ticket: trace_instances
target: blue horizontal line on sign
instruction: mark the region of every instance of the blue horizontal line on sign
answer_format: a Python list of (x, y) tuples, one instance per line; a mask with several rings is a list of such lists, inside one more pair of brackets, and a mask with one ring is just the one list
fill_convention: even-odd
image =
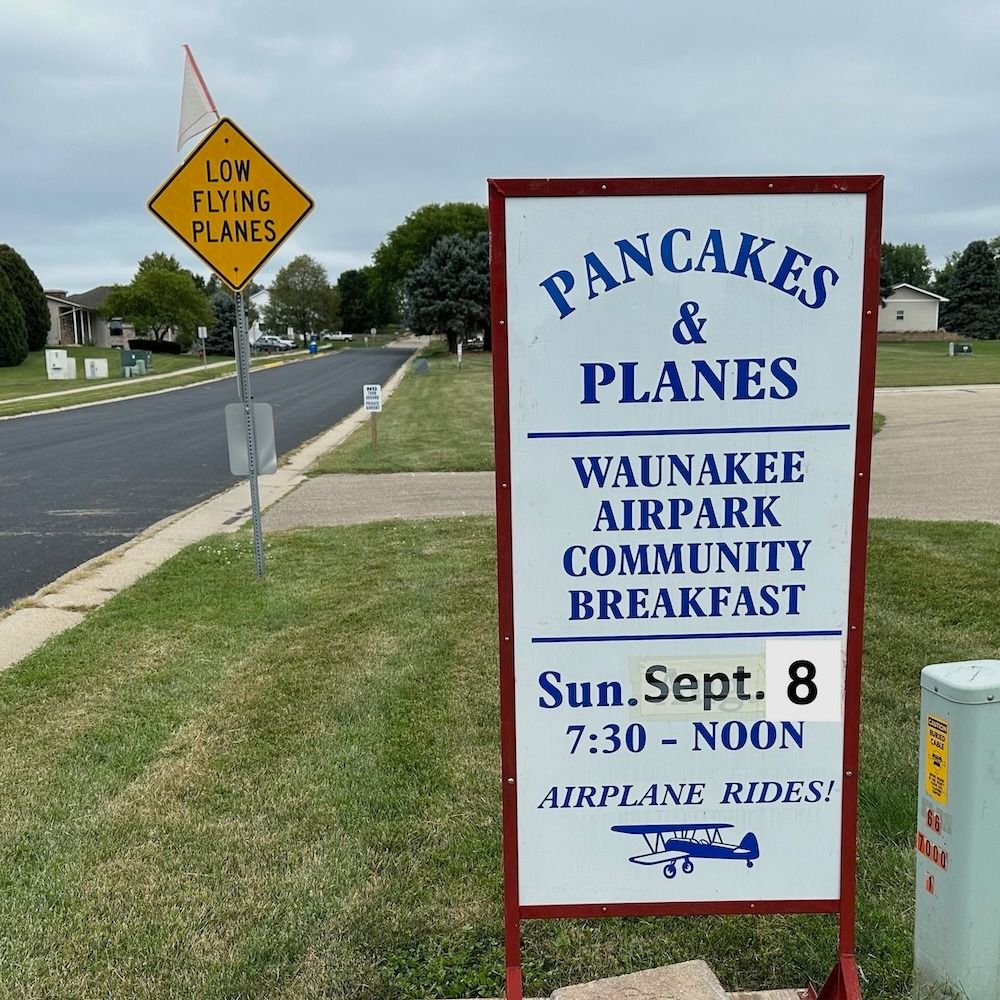
[(743, 427), (701, 428), (671, 428), (632, 430), (560, 431), (544, 432), (530, 432), (526, 435), (528, 439), (553, 439), (622, 437), (707, 435), (730, 434), (774, 433), (845, 431), (851, 430), (851, 424), (821, 424), (819, 425), (799, 425)]
[(817, 631), (790, 631), (711, 633), (635, 635), (581, 636), (556, 636), (550, 637), (540, 636), (532, 637), (531, 643), (562, 643), (628, 641), (658, 641), (753, 638), (787, 638), (833, 636), (842, 636), (842, 630), (821, 630)]

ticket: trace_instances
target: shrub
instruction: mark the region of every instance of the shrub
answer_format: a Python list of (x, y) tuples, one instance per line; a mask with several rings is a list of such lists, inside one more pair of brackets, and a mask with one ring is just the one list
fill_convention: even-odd
[(129, 349), (136, 350), (145, 350), (155, 353), (159, 353), (179, 355), (182, 353), (182, 345), (178, 342), (138, 338), (129, 338)]
[(22, 308), (4, 272), (0, 268), (0, 367), (15, 367), (24, 361), (28, 353), (28, 345)]

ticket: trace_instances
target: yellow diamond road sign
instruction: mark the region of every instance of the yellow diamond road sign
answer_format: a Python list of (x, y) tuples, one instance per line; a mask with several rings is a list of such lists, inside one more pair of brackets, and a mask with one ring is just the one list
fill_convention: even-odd
[(222, 279), (236, 290), (241, 290), (313, 207), (313, 200), (229, 119), (222, 119), (150, 199), (147, 207)]

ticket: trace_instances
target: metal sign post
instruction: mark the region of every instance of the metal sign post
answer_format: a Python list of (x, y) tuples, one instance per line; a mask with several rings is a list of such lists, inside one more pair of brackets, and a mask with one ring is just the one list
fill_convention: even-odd
[(252, 401), (249, 379), (249, 346), (244, 297), (241, 291), (235, 292), (237, 324), (236, 332), (237, 366), (237, 377), (240, 395), (245, 415), (252, 519), (256, 568), (257, 578), (263, 578), (265, 569), (261, 517), (259, 496), (256, 439)]
[(148, 209), (235, 291), (237, 322), (234, 332), (239, 396), (245, 415), (251, 504), (257, 577), (265, 575), (258, 482), (259, 467), (253, 408), (249, 380), (249, 340), (243, 289), (313, 207), (312, 199), (230, 119), (222, 118), (149, 200)]
[(490, 181), (491, 287), (495, 410), (505, 935), (508, 1000), (522, 1000), (520, 922), (529, 919), (712, 914), (827, 913), (839, 915), (839, 952), (833, 973), (811, 1000), (860, 1000), (859, 976), (854, 957), (860, 691), (868, 495), (878, 303), (882, 177), (833, 177), (499, 180)]

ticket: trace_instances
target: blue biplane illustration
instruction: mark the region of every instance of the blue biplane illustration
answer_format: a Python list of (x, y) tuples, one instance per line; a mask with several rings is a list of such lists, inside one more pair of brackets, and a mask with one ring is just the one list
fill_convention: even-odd
[(717, 823), (698, 824), (685, 823), (679, 824), (627, 825), (611, 827), (613, 832), (642, 836), (649, 851), (629, 858), (632, 863), (650, 866), (663, 866), (663, 875), (669, 880), (676, 876), (678, 862), (684, 875), (694, 871), (694, 859), (735, 860), (744, 862), (749, 869), (760, 855), (758, 842), (754, 832), (747, 832), (737, 845), (724, 842), (722, 831), (732, 829), (733, 824)]

